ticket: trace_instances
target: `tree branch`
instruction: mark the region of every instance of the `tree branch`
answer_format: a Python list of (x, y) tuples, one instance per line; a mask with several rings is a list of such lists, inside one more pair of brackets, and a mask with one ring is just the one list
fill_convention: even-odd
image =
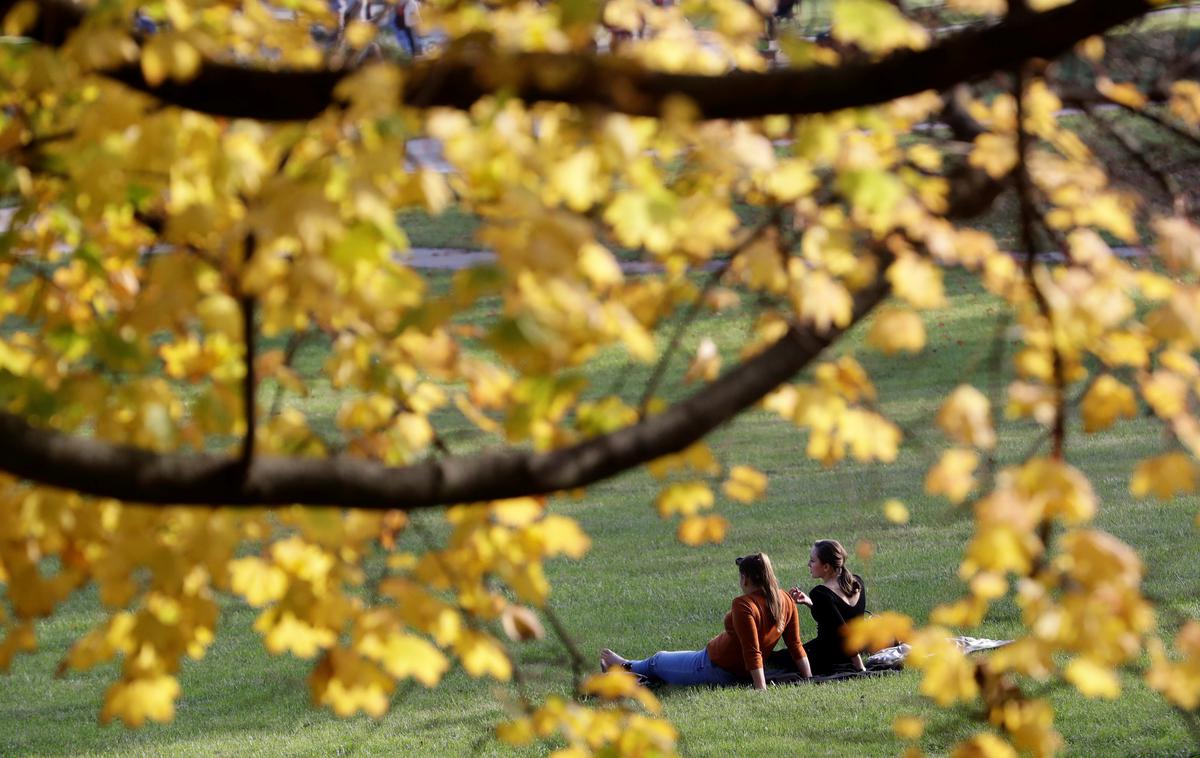
[[(833, 68), (780, 69), (762, 73), (735, 71), (718, 76), (671, 74), (646, 70), (629, 60), (583, 54), (501, 53), (484, 44), (460, 41), (440, 58), (408, 66), (399, 95), (403, 101), (423, 107), (442, 106), (466, 108), (482, 97), (503, 91), (527, 102), (547, 101), (598, 107), (629, 114), (656, 116), (667, 97), (680, 94), (692, 100), (705, 118), (749, 118), (772, 114), (811, 114), (882, 103), (931, 89), (940, 91), (1014, 67), (1031, 58), (1055, 58), (1081, 40), (1137, 18), (1152, 10), (1152, 0), (1080, 0), (1044, 13), (1018, 14), (990, 27), (958, 33), (922, 51), (900, 51), (878, 61), (857, 62)], [(333, 90), (355, 69), (349, 67), (315, 70), (260, 68), (206, 61), (192, 80), (150, 86), (136, 62), (103, 71), (107, 76), (169, 104), (220, 116), (276, 121), (311, 119), (338, 102)], [(28, 37), (56, 47), (83, 21), (85, 10), (65, 0), (38, 0), (40, 14)], [(4, 17), (19, 0), (0, 0), (0, 17)]]
[[(820, 335), (813, 328), (793, 328), (772, 346), (664, 412), (620, 430), (555, 451), (539, 453), (509, 449), (466, 456), (455, 456), (399, 468), (345, 456), (317, 460), (256, 456), (243, 477), (238, 459), (214, 454), (165, 454), (33, 426), (18, 415), (0, 411), (0, 470), (45, 485), (137, 503), (167, 505), (255, 506), (324, 505), (406, 511), (443, 505), (551, 493), (585, 486), (687, 447), (750, 406), (807, 365), (843, 333), (839, 328)], [(884, 276), (877, 281), (855, 295), (852, 324), (862, 319), (891, 291)]]

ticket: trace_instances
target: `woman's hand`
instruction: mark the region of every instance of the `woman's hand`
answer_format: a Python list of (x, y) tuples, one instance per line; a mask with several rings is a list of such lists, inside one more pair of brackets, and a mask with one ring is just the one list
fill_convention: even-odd
[(751, 671), (750, 673), (754, 688), (757, 690), (765, 690), (766, 688), (765, 672), (763, 668), (759, 668)]
[(794, 602), (811, 607), (812, 605), (812, 601), (807, 594), (797, 587), (793, 587), (788, 590), (789, 595), (793, 600)]
[(797, 659), (792, 659), (801, 677), (806, 678), (811, 678), (812, 674), (811, 667), (807, 657)]

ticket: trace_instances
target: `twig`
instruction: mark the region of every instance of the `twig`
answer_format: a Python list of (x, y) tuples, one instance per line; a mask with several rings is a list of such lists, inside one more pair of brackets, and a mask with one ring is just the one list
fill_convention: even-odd
[(580, 651), (561, 620), (548, 602), (541, 609), (570, 657), (573, 679), (574, 689), (578, 692), (584, 673), (588, 665), (585, 657)]
[(1086, 109), (1093, 122), (1112, 139), (1123, 148), (1123, 150), (1157, 182), (1163, 191), (1171, 200), (1176, 213), (1184, 214), (1188, 212), (1189, 202), (1186, 194), (1173, 176), (1152, 164), (1134, 137), (1121, 131), (1098, 114), (1094, 107), (1088, 105)]
[[(1065, 436), (1065, 370), (1064, 361), (1055, 336), (1053, 313), (1034, 276), (1034, 269), (1037, 253), (1034, 225), (1037, 216), (1033, 198), (1034, 186), (1028, 168), (1028, 159), (1031, 148), (1029, 136), (1024, 126), (1025, 69), (1019, 66), (1014, 73), (1016, 105), (1016, 124), (1018, 144), (1016, 173), (1022, 243), (1028, 249), (1024, 267), (1026, 279), (1050, 334), (1053, 363), (1055, 406), (1055, 416), (1050, 432), (1052, 445), (1051, 458), (1062, 461)], [(1049, 518), (1043, 518), (1038, 526), (1038, 533), (1043, 549), (1031, 568), (1032, 575), (1038, 573), (1044, 565), (1046, 554), (1052, 535), (1053, 524)]]
[(722, 277), (736, 257), (764, 234), (766, 230), (778, 224), (781, 216), (778, 208), (769, 218), (752, 231), (742, 242), (735, 246), (709, 275), (696, 299), (691, 303), (676, 327), (663, 354), (657, 362), (644, 390), (638, 405), (638, 420), (646, 418), (649, 404), (660, 383), (670, 361), (679, 346), (683, 336), (697, 316), (706, 296)]
[[(243, 406), (245, 421), (245, 432), (239, 461), (242, 477), (248, 476), (253, 460), (256, 431), (256, 397), (257, 381), (254, 364), (256, 351), (255, 312), (256, 301), (253, 295), (249, 294), (239, 284), (239, 305), (241, 310), (244, 348)], [(245, 237), (243, 252), (243, 266), (248, 265), (254, 253), (256, 241), (252, 232)]]

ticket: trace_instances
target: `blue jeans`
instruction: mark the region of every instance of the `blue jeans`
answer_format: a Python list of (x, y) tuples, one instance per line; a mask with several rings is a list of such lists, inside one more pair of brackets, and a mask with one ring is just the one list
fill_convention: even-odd
[(682, 686), (710, 684), (715, 685), (726, 685), (740, 682), (743, 678), (717, 666), (711, 662), (706, 649), (695, 651), (681, 651), (659, 652), (648, 658), (630, 662), (630, 670), (634, 673), (650, 678), (657, 678), (669, 684)]

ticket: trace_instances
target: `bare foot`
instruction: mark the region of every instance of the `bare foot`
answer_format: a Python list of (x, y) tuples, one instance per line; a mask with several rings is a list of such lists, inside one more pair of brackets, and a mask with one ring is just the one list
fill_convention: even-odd
[(609, 668), (614, 666), (624, 668), (628, 661), (611, 650), (604, 647), (600, 653), (600, 667), (602, 672), (606, 672)]

